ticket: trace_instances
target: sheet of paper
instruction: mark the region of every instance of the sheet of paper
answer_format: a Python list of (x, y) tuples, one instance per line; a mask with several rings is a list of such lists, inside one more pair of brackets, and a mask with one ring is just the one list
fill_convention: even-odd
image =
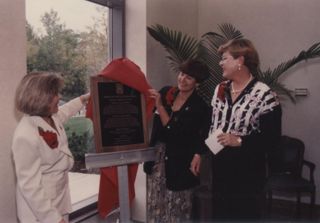
[(205, 141), (206, 144), (211, 151), (215, 154), (216, 154), (221, 151), (224, 147), (217, 141), (217, 136), (221, 134), (222, 133), (223, 133), (222, 129), (217, 129), (217, 130), (211, 133)]

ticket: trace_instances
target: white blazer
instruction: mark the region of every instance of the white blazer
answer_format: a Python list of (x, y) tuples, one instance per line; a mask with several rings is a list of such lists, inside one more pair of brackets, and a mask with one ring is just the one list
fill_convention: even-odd
[[(13, 140), (12, 149), (17, 181), (17, 185), (16, 194), (18, 218), (21, 223), (57, 223), (67, 214), (71, 212), (71, 202), (68, 181), (68, 172), (72, 167), (74, 162), (73, 157), (68, 147), (67, 137), (64, 129), (63, 124), (69, 118), (74, 115), (83, 107), (80, 98), (76, 98), (60, 107), (58, 113), (52, 116), (56, 126), (57, 131), (48, 124), (39, 116), (34, 116), (24, 115), (20, 121), (14, 133)], [(39, 127), (45, 131), (49, 131), (57, 134), (58, 144), (57, 148), (51, 148), (46, 142), (39, 132)]]

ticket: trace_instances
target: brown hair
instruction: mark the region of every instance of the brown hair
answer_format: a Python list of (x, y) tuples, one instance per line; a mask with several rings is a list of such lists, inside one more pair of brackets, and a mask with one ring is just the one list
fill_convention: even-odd
[(218, 51), (221, 55), (227, 51), (232, 55), (235, 59), (241, 56), (245, 57), (244, 58), (244, 65), (249, 69), (252, 74), (256, 74), (259, 64), (260, 63), (258, 54), (254, 46), (250, 40), (246, 39), (233, 39), (235, 40), (231, 40), (224, 44), (219, 47)]
[(20, 82), (17, 88), (15, 98), (16, 109), (26, 114), (32, 115), (43, 116), (47, 116), (51, 115), (49, 109), (50, 102), (52, 101), (54, 96), (58, 95), (63, 85), (63, 79), (59, 74), (46, 72), (36, 72), (25, 75)]
[(195, 78), (196, 82), (200, 83), (208, 78), (210, 74), (209, 71), (208, 67), (203, 63), (197, 60), (191, 59), (184, 62), (180, 65), (179, 69), (181, 72), (186, 74), (194, 78)]

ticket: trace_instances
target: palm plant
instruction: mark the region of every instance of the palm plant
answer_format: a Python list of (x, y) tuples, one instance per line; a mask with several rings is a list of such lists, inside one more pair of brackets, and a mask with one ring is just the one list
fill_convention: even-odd
[[(234, 39), (243, 38), (242, 33), (231, 24), (223, 24), (218, 26), (221, 33), (211, 32), (206, 33), (198, 40), (179, 31), (172, 30), (161, 25), (155, 25), (147, 28), (149, 34), (163, 46), (167, 52), (167, 58), (172, 71), (177, 72), (180, 64), (187, 59), (197, 59), (208, 65), (211, 75), (205, 82), (200, 85), (199, 89), (199, 93), (207, 103), (210, 103), (216, 85), (222, 81), (222, 68), (219, 66), (220, 56), (217, 51), (220, 45), (230, 40)], [(289, 69), (301, 61), (310, 59), (320, 57), (320, 42), (317, 42), (305, 51), (301, 51), (297, 56), (287, 61), (280, 64), (274, 69), (269, 68), (264, 71), (258, 70), (256, 75), (259, 80), (265, 83), (281, 97), (289, 98), (293, 102), (295, 102), (295, 98), (292, 91), (284, 86), (278, 79)]]

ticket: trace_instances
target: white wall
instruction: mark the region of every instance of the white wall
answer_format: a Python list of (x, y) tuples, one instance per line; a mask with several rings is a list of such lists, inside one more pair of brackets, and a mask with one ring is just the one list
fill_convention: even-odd
[[(274, 67), (298, 54), (301, 50), (306, 49), (316, 42), (320, 42), (320, 22), (319, 18), (320, 2), (316, 0), (300, 1), (302, 0), (270, 0), (266, 1), (260, 0), (199, 0), (199, 17), (198, 36), (211, 30), (217, 31), (217, 24), (228, 23), (235, 25), (246, 37), (252, 40), (255, 44), (260, 56), (262, 68)], [(302, 139), (306, 146), (305, 158), (315, 163), (317, 167), (315, 174), (317, 188), (320, 189), (320, 149), (319, 151), (320, 139), (319, 135), (320, 129), (320, 118), (318, 117), (320, 113), (320, 77), (319, 73), (320, 67), (320, 58), (312, 61), (302, 63), (287, 72), (281, 80), (286, 86), (292, 89), (301, 87), (309, 89), (311, 95), (299, 99), (297, 104), (293, 105), (290, 101), (283, 102), (283, 133), (292, 136)], [(318, 192), (317, 197), (317, 203), (320, 204), (320, 195)]]
[[(197, 35), (198, 17), (198, 0), (147, 0), (147, 25), (150, 26), (160, 24), (168, 27), (188, 34), (194, 37), (198, 36)], [(147, 73), (148, 79), (152, 85), (155, 89), (159, 89), (165, 85), (169, 85), (176, 84), (176, 74), (172, 73), (169, 68), (166, 58), (166, 54), (164, 50), (161, 45), (157, 42), (148, 34), (147, 37)]]
[(12, 223), (17, 222), (16, 218), (15, 195), (15, 187), (13, 167), (11, 155), (11, 142), (14, 129), (17, 123), (14, 110), (14, 92), (18, 82), (26, 72), (26, 57), (25, 20), (25, 5), (24, 0), (0, 0), (0, 7), (0, 75), (1, 79), (0, 86), (0, 99), (1, 103), (0, 112), (0, 121), (1, 125), (0, 132), (1, 151), (0, 156), (0, 180), (1, 184), (0, 191), (0, 222), (8, 222)]
[[(176, 75), (169, 73), (169, 68), (164, 58), (165, 56), (164, 52), (160, 45), (147, 34), (146, 27), (157, 23), (167, 25), (175, 29), (179, 29), (192, 35), (196, 36), (197, 24), (197, 0), (181, 0), (177, 1), (165, 0), (126, 0), (126, 31), (126, 56), (140, 66), (141, 68), (146, 74), (148, 80), (153, 87), (157, 89), (165, 85), (176, 82)], [(141, 166), (140, 164), (135, 185), (136, 191), (136, 198), (133, 204), (132, 211), (132, 218), (139, 221), (146, 221), (146, 178)], [(190, 7), (183, 7), (186, 3), (190, 4)]]
[[(126, 11), (125, 22), (125, 51), (126, 57), (136, 63), (141, 69), (145, 74), (146, 72), (146, 12), (146, 0), (126, 0), (125, 11)], [(142, 165), (139, 165), (138, 171), (135, 183), (135, 188), (136, 198), (134, 199), (131, 211), (132, 211), (132, 218), (138, 221), (145, 222), (146, 216), (146, 178), (143, 172)]]

